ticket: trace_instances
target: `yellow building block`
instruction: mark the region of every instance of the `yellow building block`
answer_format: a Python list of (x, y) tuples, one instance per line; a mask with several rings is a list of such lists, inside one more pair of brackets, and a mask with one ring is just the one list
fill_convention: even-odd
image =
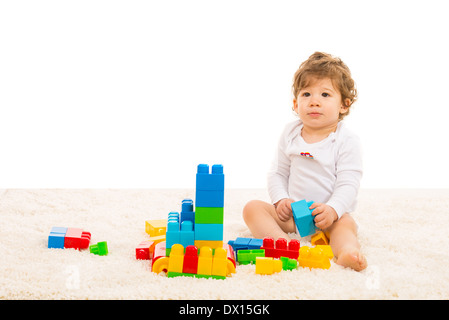
[(282, 264), (281, 260), (275, 259), (271, 257), (256, 257), (256, 271), (255, 269), (256, 274), (269, 275), (270, 275), (276, 272), (280, 272), (282, 269)]
[(167, 223), (167, 219), (162, 219), (158, 220), (149, 220), (145, 222), (145, 229), (146, 233), (150, 235), (151, 237), (155, 236), (164, 235), (166, 234)]
[(204, 275), (211, 275), (212, 273), (212, 259), (213, 261), (212, 254), (212, 249), (206, 246), (201, 248), (198, 260), (198, 265), (197, 274)]
[(227, 259), (227, 276), (231, 276), (232, 273), (236, 273), (236, 271), (235, 266), (231, 260)]
[(217, 248), (215, 249), (215, 253), (212, 262), (212, 272), (211, 270), (212, 275), (221, 276), (222, 276), (226, 277), (227, 273), (227, 261), (228, 261), (227, 257), (227, 253), (225, 249), (221, 247), (222, 248)]
[(332, 249), (330, 245), (317, 245), (316, 248), (322, 249), (325, 256), (330, 259), (333, 259), (334, 257)]
[(160, 257), (154, 262), (152, 268), (152, 272), (154, 272), (158, 274), (163, 271), (168, 271), (169, 259), (168, 257)]
[(320, 231), (316, 233), (311, 237), (311, 244), (314, 245), (327, 245), (329, 244), (329, 240), (328, 239), (324, 233), (325, 232)]
[(206, 246), (211, 248), (212, 249), (220, 248), (223, 247), (223, 241), (202, 240), (195, 240), (194, 242), (195, 246), (201, 250), (201, 248)]
[(318, 247), (311, 248), (307, 246), (302, 246), (299, 251), (299, 256), (298, 258), (299, 266), (304, 267), (314, 268), (329, 269), (330, 267), (330, 260), (328, 256), (330, 254), (322, 248)]
[(170, 255), (169, 257), (168, 272), (172, 272), (181, 273), (183, 272), (184, 250), (184, 247), (180, 244), (174, 244), (171, 249)]
[(147, 239), (154, 242), (154, 244), (155, 244), (159, 243), (163, 241), (166, 241), (166, 235), (164, 234), (162, 235), (149, 237), (151, 238)]

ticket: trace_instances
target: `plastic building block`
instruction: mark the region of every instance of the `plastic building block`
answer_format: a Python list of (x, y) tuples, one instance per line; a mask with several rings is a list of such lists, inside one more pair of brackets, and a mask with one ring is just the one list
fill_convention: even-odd
[(216, 251), (215, 252), (212, 264), (212, 275), (226, 277), (227, 273), (227, 270), (228, 262), (226, 250), (223, 248), (218, 248), (214, 250)]
[(152, 241), (155, 243), (158, 243), (164, 241), (166, 241), (166, 234), (162, 235), (156, 236), (151, 237), (147, 240)]
[(196, 190), (196, 206), (199, 207), (223, 207), (224, 205), (224, 191), (216, 190)]
[(196, 197), (195, 199), (196, 207), (224, 207), (224, 181), (223, 166), (220, 164), (213, 164), (211, 173), (209, 173), (209, 166), (206, 164), (199, 164), (197, 168), (196, 181)]
[(189, 199), (185, 199), (182, 201), (181, 208), (181, 220), (180, 218), (181, 224), (185, 221), (191, 221), (193, 225), (194, 222), (195, 224), (195, 213), (194, 211), (193, 200)]
[(195, 238), (195, 234), (193, 230), (193, 222), (189, 220), (186, 220), (181, 223), (180, 238), (180, 239), (179, 243), (186, 247), (190, 245), (194, 245)]
[(286, 257), (281, 257), (280, 260), (282, 263), (282, 269), (285, 270), (293, 270), (297, 268), (298, 262), (297, 260), (288, 258)]
[(149, 260), (153, 259), (154, 250), (156, 243), (153, 241), (149, 240), (145, 240), (140, 243), (136, 248), (136, 259), (143, 260)]
[(66, 232), (68, 228), (64, 227), (52, 227), (48, 239), (48, 248), (55, 248), (64, 249), (64, 240)]
[(220, 164), (214, 164), (211, 169), (211, 173), (209, 173), (209, 166), (206, 164), (199, 164), (197, 168), (196, 181), (196, 190), (211, 191), (216, 190), (220, 191), (224, 191), (224, 181), (223, 166)]
[(282, 264), (281, 260), (274, 259), (271, 257), (256, 257), (256, 271), (255, 269), (256, 274), (266, 275), (270, 275), (276, 272), (280, 272), (282, 269)]
[(329, 245), (316, 245), (316, 248), (323, 250), (323, 253), (327, 258), (332, 259), (334, 258), (333, 252), (331, 246)]
[(77, 250), (83, 249), (87, 249), (89, 247), (89, 243), (91, 238), (91, 236), (90, 232), (83, 231), (82, 229), (78, 228), (68, 228), (65, 235), (64, 240), (64, 248), (73, 248)]
[(292, 239), (287, 247), (287, 240), (283, 238), (277, 239), (275, 243), (273, 238), (269, 237), (263, 238), (263, 246), (260, 248), (265, 250), (265, 257), (281, 258), (281, 256), (286, 257), (293, 259), (298, 259), (300, 247), (300, 242), (296, 239)]
[(226, 248), (216, 248), (214, 256), (212, 253), (212, 249), (209, 247), (203, 247), (197, 256), (198, 250), (195, 246), (188, 246), (184, 255), (184, 247), (179, 244), (174, 244), (169, 257), (160, 257), (152, 264), (152, 271), (158, 273), (165, 271), (168, 277), (184, 276), (203, 277), (208, 278), (223, 279), (235, 272), (235, 266), (229, 258)]
[(169, 258), (168, 272), (173, 272), (182, 273), (183, 268), (184, 252), (184, 247), (180, 244), (174, 244), (171, 249), (171, 250)]
[(237, 253), (237, 259), (238, 263), (244, 265), (257, 262), (256, 261), (256, 257), (265, 257), (265, 250), (261, 249), (255, 249), (249, 250), (239, 249)]
[(151, 237), (156, 236), (165, 235), (167, 226), (167, 219), (161, 219), (159, 220), (149, 220), (145, 222), (145, 229), (146, 233), (150, 235)]
[(196, 240), (195, 238), (195, 242), (194, 245), (201, 249), (206, 246), (211, 248), (214, 249), (218, 248), (223, 247), (223, 241), (221, 240), (216, 241), (210, 240)]
[(158, 274), (162, 272), (168, 273), (169, 259), (170, 261), (169, 257), (164, 257), (166, 256), (162, 257), (161, 257), (155, 261), (153, 261), (152, 268), (152, 270), (151, 271)]
[(77, 250), (84, 249), (88, 248), (91, 237), (91, 233), (78, 228), (53, 227), (50, 232), (48, 240), (48, 248), (62, 248), (60, 249), (69, 248), (73, 248)]
[[(166, 256), (166, 243), (164, 240), (163, 242), (157, 243), (154, 247), (154, 249), (153, 258), (151, 262), (152, 268), (157, 260), (161, 258), (165, 258)], [(168, 265), (167, 263), (167, 267), (168, 269)], [(167, 270), (164, 271), (167, 272)], [(159, 273), (158, 271), (157, 273)], [(168, 260), (168, 257), (167, 258)]]
[(198, 259), (198, 263), (197, 274), (209, 276), (212, 275), (212, 257), (213, 257), (212, 253), (212, 249), (209, 247), (205, 247), (201, 248), (200, 253)]
[(315, 233), (317, 229), (315, 225), (313, 216), (312, 215), (312, 210), (308, 209), (313, 203), (313, 201), (309, 202), (305, 200), (301, 200), (293, 203), (291, 205), (294, 220), (299, 233), (302, 238)]
[(239, 237), (234, 240), (230, 240), (229, 239), (228, 244), (232, 246), (235, 252), (236, 251), (237, 252), (242, 249), (245, 250), (259, 249), (262, 247), (263, 243), (263, 239), (247, 238), (246, 238)]
[(198, 252), (198, 248), (192, 245), (190, 245), (186, 247), (184, 258), (182, 273), (187, 273), (196, 274), (198, 270), (198, 259), (199, 261)]
[(311, 244), (314, 245), (327, 245), (329, 244), (329, 240), (328, 239), (324, 233), (325, 232), (320, 231), (311, 236)]
[(98, 255), (103, 256), (108, 254), (108, 248), (106, 240), (101, 242), (98, 242), (98, 243), (89, 247), (90, 249), (90, 253), (92, 253)]
[(235, 269), (236, 265), (236, 260), (234, 251), (232, 247), (228, 244), (224, 243), (223, 246), (223, 247), (227, 252), (227, 259), (233, 263)]
[(299, 266), (304, 267), (314, 268), (329, 269), (331, 264), (330, 263), (329, 252), (327, 252), (322, 248), (318, 247), (311, 248), (307, 246), (303, 246), (300, 250), (300, 254), (298, 260)]
[(224, 216), (224, 211), (223, 207), (198, 207), (197, 205), (195, 215), (195, 223), (204, 224), (223, 224)]
[(195, 240), (209, 240), (216, 241), (223, 240), (223, 224), (196, 224), (195, 227)]
[(180, 242), (180, 230), (179, 213), (177, 212), (170, 212), (168, 216), (168, 219), (166, 233), (166, 248), (170, 248), (175, 244), (179, 244)]

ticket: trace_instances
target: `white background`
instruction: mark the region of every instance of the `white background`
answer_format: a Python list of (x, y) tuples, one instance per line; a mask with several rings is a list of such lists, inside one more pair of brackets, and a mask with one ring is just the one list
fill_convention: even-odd
[(363, 143), (365, 171), (362, 188), (449, 187), (448, 160), (449, 73), (448, 14), (446, 1), (266, 1), (94, 1), (4, 1), (0, 3), (0, 182), (2, 188), (46, 187), (113, 188), (194, 188), (196, 165), (200, 163), (223, 163), (228, 188), (265, 188), (266, 174), (279, 136), (285, 124), (295, 119), (291, 111), (291, 87), (293, 75), (300, 63), (315, 51), (323, 51), (341, 57), (351, 70), (359, 92), (359, 99), (345, 121), (352, 130), (358, 133)]

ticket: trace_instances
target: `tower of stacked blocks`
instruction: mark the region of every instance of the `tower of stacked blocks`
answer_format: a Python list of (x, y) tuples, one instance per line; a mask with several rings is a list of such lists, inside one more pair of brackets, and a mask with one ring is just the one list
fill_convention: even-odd
[(185, 199), (182, 201), (181, 212), (170, 212), (168, 216), (166, 234), (166, 248), (168, 256), (171, 249), (174, 244), (181, 244), (185, 248), (190, 245), (194, 245), (199, 248), (207, 246), (213, 249), (223, 247), (224, 187), (224, 181), (223, 166), (220, 164), (214, 164), (210, 171), (209, 165), (205, 164), (199, 164), (197, 168), (196, 180), (195, 201), (196, 207), (191, 199)]
[(224, 207), (224, 181), (223, 166), (220, 164), (213, 164), (210, 173), (208, 164), (199, 164), (197, 168), (196, 180), (195, 205), (196, 203), (195, 214), (195, 246), (200, 247), (207, 246), (213, 249), (218, 248), (223, 246), (223, 229)]

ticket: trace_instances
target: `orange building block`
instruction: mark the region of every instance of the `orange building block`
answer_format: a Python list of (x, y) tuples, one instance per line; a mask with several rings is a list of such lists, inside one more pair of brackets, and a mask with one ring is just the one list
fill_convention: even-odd
[[(299, 266), (304, 267), (314, 268), (329, 269), (331, 265), (329, 256), (330, 256), (329, 251), (330, 246), (318, 246), (313, 248), (306, 246), (300, 247), (298, 262), (299, 262)], [(332, 250), (330, 250), (330, 253), (332, 253)], [(324, 247), (329, 247), (327, 248), (322, 248)], [(333, 253), (332, 256), (333, 258)]]
[(329, 240), (328, 239), (324, 233), (325, 232), (320, 231), (316, 233), (311, 237), (311, 244), (314, 245), (327, 245), (329, 244)]

